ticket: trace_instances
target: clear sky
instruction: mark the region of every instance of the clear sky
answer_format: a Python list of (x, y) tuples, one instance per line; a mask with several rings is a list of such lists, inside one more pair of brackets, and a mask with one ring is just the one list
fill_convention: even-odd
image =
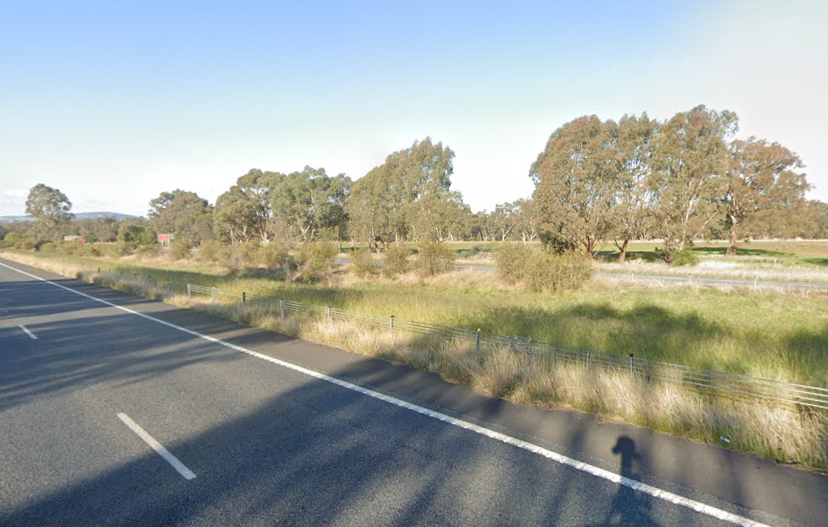
[(73, 201), (75, 212), (106, 210), (144, 215), (153, 196), (177, 188), (195, 191), (212, 202), (251, 167), (288, 173), (308, 165), (359, 178), (393, 152), (427, 136), (450, 146), (456, 153), (453, 185), (476, 211), (532, 194), (528, 168), (557, 126), (586, 113), (616, 119), (627, 113), (644, 112), (661, 119), (699, 104), (738, 112), (741, 137), (753, 135), (781, 143), (801, 155), (814, 190), (808, 196), (828, 202), (828, 30), (828, 3), (819, 0), (674, 2), (625, 1), (453, 2), (449, 0), (406, 2), (334, 2), (82, 1), (0, 0), (0, 215), (23, 214), (28, 189), (40, 182), (60, 189)]

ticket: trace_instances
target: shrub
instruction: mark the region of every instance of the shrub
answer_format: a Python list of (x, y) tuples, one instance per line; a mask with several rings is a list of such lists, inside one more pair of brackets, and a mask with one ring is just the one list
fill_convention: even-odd
[(15, 248), (26, 250), (34, 250), (36, 247), (36, 240), (30, 238), (26, 238), (15, 243)]
[(416, 264), (417, 269), (420, 275), (424, 277), (432, 276), (446, 272), (451, 269), (455, 259), (454, 253), (442, 242), (426, 242), (419, 245), (418, 250), (418, 256)]
[(216, 240), (210, 240), (202, 243), (199, 247), (199, 259), (204, 261), (216, 263), (228, 260), (230, 255), (230, 248), (226, 245)]
[(259, 264), (270, 269), (282, 268), (287, 272), (292, 263), (292, 259), (286, 246), (281, 243), (272, 241), (267, 245), (261, 247), (257, 254)]
[(522, 282), (526, 279), (527, 264), (534, 252), (530, 247), (522, 244), (509, 243), (504, 245), (497, 250), (495, 254), (495, 258), (498, 274), (503, 281), (508, 284), (517, 284)]
[(402, 244), (397, 243), (389, 245), (385, 252), (383, 273), (390, 278), (408, 272), (410, 267), (408, 259), (409, 254), (408, 249)]
[(351, 268), (352, 272), (357, 276), (362, 278), (371, 277), (375, 277), (379, 275), (381, 270), (379, 264), (374, 259), (369, 248), (353, 253)]
[(299, 254), (300, 270), (302, 281), (306, 283), (316, 282), (328, 276), (333, 269), (338, 250), (335, 244), (323, 242), (309, 243), (302, 246)]
[(190, 247), (188, 243), (184, 241), (180, 240), (174, 240), (171, 244), (171, 254), (173, 259), (178, 260), (188, 259), (190, 256)]
[(38, 251), (42, 253), (52, 254), (57, 252), (57, 246), (52, 242), (46, 242), (39, 245)]
[(567, 251), (561, 254), (544, 251), (534, 253), (527, 259), (523, 283), (526, 288), (536, 291), (556, 291), (578, 289), (591, 275), (591, 264), (581, 253), (574, 251)]
[(696, 266), (699, 262), (699, 258), (695, 253), (688, 249), (672, 251), (670, 260), (668, 263), (673, 266)]
[(8, 248), (15, 247), (21, 241), (22, 237), (19, 233), (15, 232), (8, 232), (3, 239), (3, 242), (0, 246)]

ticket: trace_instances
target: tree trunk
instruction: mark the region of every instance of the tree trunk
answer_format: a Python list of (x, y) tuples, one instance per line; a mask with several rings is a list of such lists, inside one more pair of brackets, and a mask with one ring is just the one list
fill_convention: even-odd
[(736, 249), (737, 249), (736, 244), (737, 242), (736, 227), (735, 223), (731, 217), (731, 225), (729, 239), (729, 244), (727, 252), (727, 255), (731, 256), (735, 256), (737, 252)]
[(619, 248), (620, 249), (619, 260), (620, 263), (624, 263), (626, 258), (626, 254), (629, 241), (629, 240), (625, 239)]

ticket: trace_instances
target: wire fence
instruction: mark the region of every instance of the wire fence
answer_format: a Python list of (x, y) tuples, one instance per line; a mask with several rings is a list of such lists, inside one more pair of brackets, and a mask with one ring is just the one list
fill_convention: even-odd
[[(372, 329), (406, 333), (471, 344), (477, 353), (505, 350), (547, 357), (557, 362), (582, 365), (586, 373), (596, 370), (610, 370), (624, 372), (639, 381), (673, 383), (692, 388), (704, 394), (763, 400), (810, 409), (828, 410), (828, 388), (789, 383), (745, 375), (685, 366), (638, 357), (631, 353), (627, 356), (576, 347), (564, 346), (517, 336), (508, 336), (487, 332), (480, 329), (472, 330), (400, 319), (393, 316), (384, 316), (344, 310), (329, 306), (321, 306), (262, 296), (249, 295), (245, 292), (157, 279), (152, 276), (133, 273), (131, 277), (175, 293), (208, 297), (214, 302), (264, 306), (285, 321), (287, 317), (302, 314), (326, 318), (330, 323), (339, 322), (357, 323)], [(110, 273), (120, 278), (130, 278), (130, 274)]]

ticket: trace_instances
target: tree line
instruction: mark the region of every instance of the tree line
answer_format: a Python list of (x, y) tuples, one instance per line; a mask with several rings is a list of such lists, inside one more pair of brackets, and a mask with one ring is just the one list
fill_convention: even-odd
[(759, 138), (734, 139), (739, 124), (736, 113), (697, 107), (660, 122), (645, 115), (626, 115), (617, 121), (588, 116), (576, 118), (555, 130), (527, 173), (536, 187), (531, 197), (497, 205), (493, 210), (473, 213), (459, 192), (451, 189), (454, 151), (427, 138), (389, 155), (385, 162), (354, 182), (343, 173), (332, 177), (324, 169), (308, 167), (290, 174), (252, 169), (212, 203), (192, 192), (179, 189), (162, 192), (150, 202), (146, 218), (118, 222), (110, 218), (73, 221), (69, 199), (58, 190), (40, 184), (31, 189), (25, 211), (37, 221), (3, 227), (39, 242), (73, 233), (97, 241), (118, 241), (134, 245), (153, 242), (157, 233), (171, 233), (178, 245), (190, 248), (214, 240), (234, 245), (275, 241), (356, 241), (379, 247), (402, 241), (540, 241), (558, 253), (581, 248), (590, 258), (603, 243), (614, 242), (623, 261), (631, 240), (663, 239), (663, 256), (668, 262), (695, 240), (704, 238), (729, 239), (732, 253), (740, 240), (751, 238), (828, 238), (828, 204), (804, 199), (809, 186), (801, 159), (784, 145)]

